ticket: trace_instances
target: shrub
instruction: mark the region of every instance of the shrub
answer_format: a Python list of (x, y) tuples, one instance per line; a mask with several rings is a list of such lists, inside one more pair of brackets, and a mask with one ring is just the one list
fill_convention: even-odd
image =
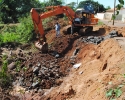
[(32, 32), (34, 28), (33, 27), (33, 23), (30, 16), (26, 16), (28, 17), (21, 18), (19, 19), (20, 23), (18, 27), (17, 28), (16, 33), (18, 33), (20, 37), (19, 36), (20, 42), (27, 42), (32, 41), (30, 40), (34, 37), (33, 36)]
[(20, 23), (16, 25), (4, 25), (4, 27), (0, 30), (2, 30), (0, 36), (0, 44), (10, 42), (14, 42), (23, 43), (30, 42), (33, 37), (33, 33), (32, 32), (34, 28), (33, 27), (32, 21), (30, 16), (28, 16), (26, 17), (18, 19), (20, 20)]

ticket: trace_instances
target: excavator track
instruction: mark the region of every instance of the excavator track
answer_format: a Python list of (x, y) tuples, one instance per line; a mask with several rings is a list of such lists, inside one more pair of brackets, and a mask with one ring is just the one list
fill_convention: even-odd
[(78, 33), (79, 35), (83, 36), (92, 31), (93, 30), (93, 26), (86, 26), (88, 27), (84, 27), (80, 29)]

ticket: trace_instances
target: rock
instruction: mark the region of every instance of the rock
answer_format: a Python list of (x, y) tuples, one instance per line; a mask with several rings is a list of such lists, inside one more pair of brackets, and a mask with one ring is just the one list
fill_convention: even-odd
[(73, 53), (73, 57), (74, 56), (78, 53), (80, 49), (78, 48), (77, 47)]
[(59, 54), (56, 54), (55, 57), (58, 58), (59, 56)]
[(41, 69), (39, 72), (39, 73), (44, 74), (45, 74), (45, 70)]
[(63, 81), (63, 79), (58, 79), (55, 81), (56, 85), (61, 85), (61, 84)]
[(33, 69), (33, 73), (36, 73), (36, 75), (39, 71), (39, 67), (34, 67)]
[(19, 80), (19, 85), (22, 86), (24, 85), (23, 80), (24, 82), (24, 78), (20, 77)]
[(23, 56), (23, 52), (19, 47), (16, 51), (16, 55), (19, 56)]
[(79, 63), (74, 65), (73, 64), (73, 68), (77, 69), (83, 64)]
[(108, 36), (104, 36), (103, 39), (105, 40), (111, 38)]
[(113, 30), (108, 34), (113, 35), (118, 35), (118, 32), (114, 30)]
[(93, 39), (95, 37), (93, 36), (89, 36), (88, 39)]
[(16, 64), (17, 63), (13, 62), (7, 66), (8, 68), (8, 69), (12, 70), (16, 68)]
[(83, 74), (83, 71), (80, 71), (79, 74)]
[(35, 88), (39, 85), (39, 83), (41, 82), (37, 81), (33, 83), (32, 82), (32, 87)]
[(39, 67), (42, 65), (38, 62), (37, 65)]

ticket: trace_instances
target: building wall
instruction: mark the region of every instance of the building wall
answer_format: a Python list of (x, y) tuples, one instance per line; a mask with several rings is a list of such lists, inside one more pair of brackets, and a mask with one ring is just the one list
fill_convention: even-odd
[(96, 17), (100, 19), (104, 19), (104, 13), (97, 13), (97, 16)]
[(122, 21), (122, 14), (118, 14), (120, 15), (116, 15), (116, 19), (114, 20), (121, 21)]
[[(96, 13), (98, 14), (94, 17), (100, 18), (98, 19), (111, 20), (112, 18), (113, 12), (107, 12), (105, 13)], [(119, 11), (119, 15), (116, 15), (116, 19), (114, 20), (118, 21), (125, 22), (125, 9), (123, 9)]]
[(122, 16), (122, 22), (124, 22), (125, 24), (125, 12)]
[(125, 14), (125, 9), (123, 9), (119, 11), (119, 14)]
[(105, 13), (104, 15), (104, 19), (109, 20), (113, 19), (112, 18), (113, 13)]

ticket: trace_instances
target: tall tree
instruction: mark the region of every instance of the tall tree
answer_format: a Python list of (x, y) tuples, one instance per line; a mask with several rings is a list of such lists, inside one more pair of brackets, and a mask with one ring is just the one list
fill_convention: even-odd
[(105, 7), (101, 4), (97, 2), (99, 1), (96, 2), (92, 0), (84, 0), (86, 1), (82, 1), (78, 4), (78, 8), (81, 7), (79, 8), (84, 8), (84, 5), (88, 4), (92, 4), (94, 9), (94, 11), (95, 13), (100, 12), (104, 12), (105, 11)]
[(1, 14), (0, 15), (1, 20), (5, 23), (17, 22), (19, 17), (25, 16), (27, 12), (28, 13), (29, 13), (31, 9), (31, 8), (35, 7), (39, 8), (37, 7), (41, 7), (41, 5), (39, 1), (40, 0), (3, 0), (2, 5), (3, 5), (1, 9), (0, 10)]
[(108, 6), (107, 5), (106, 10), (111, 9), (111, 8), (112, 7)]
[[(113, 16), (112, 17), (113, 21), (113, 25), (114, 25), (114, 21), (116, 17), (116, 15), (120, 14), (119, 13), (119, 11), (123, 6), (124, 8), (124, 0), (118, 0), (119, 2), (120, 3), (116, 6), (117, 10), (118, 11), (115, 11), (115, 8), (116, 0), (114, 0), (114, 12)], [(116, 14), (115, 12), (116, 12), (117, 12)]]
[(67, 6), (68, 6), (72, 8), (73, 9), (75, 9), (77, 4), (76, 2), (72, 2), (66, 5)]
[(51, 6), (62, 5), (64, 3), (63, 0), (50, 0), (46, 2), (45, 3), (46, 6)]

